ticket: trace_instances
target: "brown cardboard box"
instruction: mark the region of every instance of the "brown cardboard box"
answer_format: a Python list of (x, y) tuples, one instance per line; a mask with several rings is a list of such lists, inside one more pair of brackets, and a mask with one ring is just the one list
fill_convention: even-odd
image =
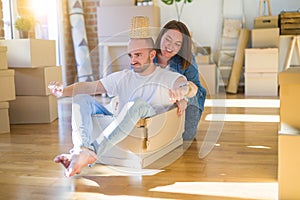
[(283, 199), (296, 200), (300, 199), (299, 187), (300, 181), (300, 175), (299, 171), (300, 161), (299, 153), (300, 149), (300, 137), (299, 133), (294, 135), (288, 134), (279, 134), (278, 145), (278, 177), (279, 195), (279, 199)]
[(58, 117), (57, 99), (54, 95), (51, 95), (47, 96), (16, 96), (16, 100), (12, 101), (9, 102), (10, 106), (9, 112), (10, 122), (12, 124), (18, 124), (41, 123), (49, 123), (53, 121)]
[(279, 58), (278, 48), (247, 48), (249, 49), (245, 49), (245, 72), (278, 72)]
[(4, 46), (0, 46), (0, 70), (4, 70), (8, 69), (7, 56), (7, 47)]
[(8, 113), (9, 103), (7, 102), (0, 102), (0, 134), (2, 133), (6, 133), (10, 132), (10, 126)]
[(8, 101), (13, 100), (16, 98), (15, 95), (15, 91), (14, 74), (14, 70), (0, 70), (0, 102), (4, 101)]
[(200, 82), (202, 86), (206, 89), (207, 93), (207, 94), (211, 95), (215, 95), (216, 94), (217, 84), (217, 69), (215, 64), (205, 64), (207, 65), (202, 64), (198, 64), (198, 68), (200, 76)]
[(252, 42), (252, 48), (278, 48), (279, 46), (279, 28), (267, 28), (265, 29), (253, 29), (252, 32), (251, 36)]
[(210, 64), (211, 63), (210, 60), (210, 55), (196, 55), (195, 57), (197, 65), (198, 64)]
[(49, 67), (29, 68), (15, 68), (15, 79), (16, 95), (34, 95), (32, 96), (39, 95), (50, 95), (50, 91), (49, 91), (48, 87), (47, 87), (50, 81), (55, 81), (62, 82), (62, 70), (60, 66), (53, 66)]
[(300, 106), (299, 102), (300, 96), (300, 67), (291, 67), (286, 70), (282, 72), (279, 73), (280, 96), (280, 122), (296, 129), (300, 129)]
[(259, 16), (254, 19), (254, 29), (263, 28), (277, 28), (278, 26), (278, 16)]
[(99, 42), (106, 41), (113, 38), (118, 40), (119, 39), (124, 42), (128, 41), (129, 37), (128, 30), (129, 32), (129, 27), (132, 17), (140, 15), (144, 16), (149, 17), (150, 25), (152, 33), (157, 36), (160, 29), (160, 8), (156, 6), (98, 6), (97, 9), (97, 21), (99, 29), (98, 34), (99, 38)]
[[(133, 131), (121, 142), (106, 153), (100, 158), (100, 163), (111, 165), (115, 165), (138, 168), (143, 168), (147, 166), (168, 153), (174, 149), (182, 144), (182, 134), (184, 130), (184, 114), (182, 117), (178, 117), (177, 112), (177, 107), (167, 112), (146, 119), (144, 127), (135, 127)], [(103, 119), (108, 116), (99, 116), (95, 115), (93, 119), (94, 134), (96, 135), (102, 132), (105, 127), (110, 123), (112, 119)]]
[(29, 67), (52, 66), (56, 66), (56, 45), (54, 40), (27, 39), (13, 39), (9, 40), (0, 40), (0, 45), (7, 46), (7, 51), (8, 67), (25, 67), (25, 68)]
[(245, 76), (245, 95), (248, 96), (278, 96), (278, 73), (266, 72), (256, 72), (250, 73), (252, 72), (246, 72), (244, 76)]

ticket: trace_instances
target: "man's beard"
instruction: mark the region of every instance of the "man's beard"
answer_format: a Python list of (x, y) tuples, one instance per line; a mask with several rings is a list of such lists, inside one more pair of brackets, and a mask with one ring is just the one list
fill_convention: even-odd
[(134, 72), (141, 73), (142, 73), (147, 70), (150, 65), (150, 57), (148, 57), (147, 63), (146, 63), (142, 65), (138, 68), (133, 68)]

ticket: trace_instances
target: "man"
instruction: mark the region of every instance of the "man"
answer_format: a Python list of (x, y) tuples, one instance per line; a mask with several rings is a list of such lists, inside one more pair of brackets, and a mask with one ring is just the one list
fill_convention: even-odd
[[(125, 70), (113, 73), (105, 77), (98, 81), (90, 82), (79, 82), (62, 89), (62, 85), (56, 82), (52, 82), (48, 85), (52, 93), (57, 96), (73, 96), (72, 111), (72, 139), (74, 147), (69, 154), (62, 154), (55, 157), (54, 161), (58, 163), (62, 163), (66, 169), (66, 176), (72, 176), (80, 173), (81, 169), (86, 166), (93, 163), (110, 148), (128, 136), (128, 135), (140, 118), (149, 117), (169, 109), (176, 101), (181, 100), (186, 96), (193, 96), (195, 92), (191, 92), (187, 81), (185, 77), (177, 73), (164, 70), (154, 65), (153, 60), (156, 54), (152, 38), (134, 38), (129, 40), (128, 49), (128, 53), (132, 70)], [(96, 114), (113, 115), (90, 95), (103, 94), (105, 93), (109, 96), (119, 96), (119, 105), (120, 111), (113, 122), (94, 140), (92, 140), (92, 115)]]

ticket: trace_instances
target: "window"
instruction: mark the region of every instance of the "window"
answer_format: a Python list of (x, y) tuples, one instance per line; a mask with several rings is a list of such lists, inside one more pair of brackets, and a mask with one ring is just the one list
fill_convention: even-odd
[[(59, 53), (59, 37), (61, 37), (59, 34), (59, 22), (58, 17), (61, 4), (61, 1), (57, 0), (28, 0), (25, 9), (30, 11), (34, 17), (36, 21), (34, 29), (35, 37), (37, 39), (47, 39), (56, 41), (57, 55), (57, 64), (61, 63), (59, 59), (60, 58)], [(4, 29), (4, 39), (19, 39), (19, 34), (15, 29), (13, 24), (15, 20), (19, 15), (18, 10), (23, 9), (23, 8), (18, 7), (18, 0), (2, 0), (3, 13)]]

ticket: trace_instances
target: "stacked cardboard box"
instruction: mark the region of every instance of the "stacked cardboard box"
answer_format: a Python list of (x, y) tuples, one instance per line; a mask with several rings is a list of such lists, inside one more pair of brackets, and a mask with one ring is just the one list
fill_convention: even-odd
[(47, 86), (51, 80), (62, 82), (61, 67), (56, 65), (56, 57), (55, 40), (18, 39), (13, 40), (6, 40), (0, 41), (1, 45), (7, 46), (7, 51), (8, 67), (13, 69), (15, 72), (16, 99), (10, 102), (10, 107), (9, 111), (10, 121), (11, 124), (42, 123), (49, 123), (53, 121), (58, 117), (57, 106), (57, 99), (49, 93)]
[(291, 67), (279, 73), (280, 97), (280, 123), (278, 145), (278, 175), (279, 195), (279, 199), (300, 199), (299, 187), (300, 179), (299, 169), (300, 161), (299, 153), (300, 149), (300, 115), (299, 117), (300, 107), (299, 101), (300, 95), (300, 67)]
[(251, 37), (252, 41), (252, 48), (245, 49), (245, 95), (250, 96), (278, 96), (278, 80), (279, 52), (278, 48), (279, 44), (279, 28), (260, 28), (258, 29), (253, 29)]
[(8, 109), (9, 109), (9, 105), (8, 101), (14, 100), (15, 98), (15, 93), (14, 74), (14, 70), (8, 69), (7, 58), (7, 47), (3, 46), (0, 46), (0, 98), (0, 134), (2, 133), (6, 133), (10, 132)]

